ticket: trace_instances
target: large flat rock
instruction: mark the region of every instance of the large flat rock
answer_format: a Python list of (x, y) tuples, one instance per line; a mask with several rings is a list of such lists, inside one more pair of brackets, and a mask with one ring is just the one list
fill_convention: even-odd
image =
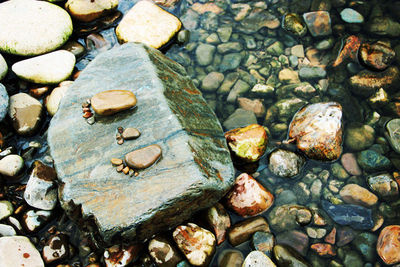
[[(63, 207), (70, 215), (80, 213), (80, 219), (94, 222), (100, 235), (105, 242), (109, 243), (116, 239), (139, 240), (145, 239), (157, 232), (175, 226), (188, 218), (196, 211), (212, 205), (222, 197), (234, 182), (234, 170), (220, 124), (212, 111), (207, 105), (201, 94), (194, 86), (182, 66), (169, 59), (158, 51), (141, 44), (128, 43), (97, 56), (86, 68), (67, 92), (56, 115), (51, 122), (48, 133), (48, 141), (61, 185), (59, 189), (60, 200)], [(96, 117), (95, 125), (89, 125), (82, 116), (82, 103), (96, 93), (111, 89), (131, 90), (136, 96), (138, 102), (136, 108), (106, 117)], [(117, 172), (110, 162), (110, 158), (121, 158), (129, 152), (152, 144), (161, 145), (163, 154), (161, 160), (149, 168), (141, 171), (138, 177), (131, 177)], [(137, 140), (126, 141), (123, 145), (118, 145), (115, 139), (116, 131), (119, 126), (138, 128), (142, 134)]]

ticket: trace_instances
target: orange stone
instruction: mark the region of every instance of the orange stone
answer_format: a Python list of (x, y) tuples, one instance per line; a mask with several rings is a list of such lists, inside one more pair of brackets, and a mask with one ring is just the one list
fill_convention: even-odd
[(384, 228), (381, 232), (378, 238), (377, 245), (377, 250), (378, 254), (385, 263), (389, 265), (400, 263), (400, 225), (391, 225)]
[(95, 112), (100, 115), (111, 115), (121, 111), (129, 109), (135, 106), (137, 102), (136, 97), (132, 92), (125, 90), (109, 90), (98, 93), (91, 98), (91, 105)]
[(319, 256), (324, 257), (332, 257), (336, 255), (336, 251), (332, 245), (331, 244), (321, 243), (318, 243), (311, 245), (311, 249), (315, 251)]
[(255, 216), (260, 214), (264, 212), (269, 209), (272, 205), (274, 200), (274, 196), (251, 176), (243, 172), (237, 179), (233, 187), (230, 192), (226, 196), (226, 203), (228, 207), (239, 215), (243, 217)]

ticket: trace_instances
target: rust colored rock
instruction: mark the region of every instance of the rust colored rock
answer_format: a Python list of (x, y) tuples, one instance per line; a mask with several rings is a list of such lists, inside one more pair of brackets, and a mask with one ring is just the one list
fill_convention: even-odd
[(263, 217), (254, 217), (256, 218), (251, 218), (240, 222), (234, 225), (229, 231), (228, 235), (229, 241), (232, 245), (233, 246), (237, 246), (250, 239), (253, 234), (258, 231), (269, 232), (270, 232), (270, 229), (268, 224), (265, 218)]
[(391, 225), (384, 228), (381, 232), (378, 239), (377, 244), (377, 250), (378, 254), (385, 263), (389, 265), (400, 263), (400, 225)]
[(395, 52), (390, 46), (385, 43), (379, 41), (371, 45), (366, 43), (362, 44), (360, 50), (360, 56), (363, 63), (367, 66), (377, 70), (383, 70), (387, 68), (391, 64), (395, 57)]
[(324, 257), (332, 257), (336, 255), (337, 254), (335, 248), (330, 244), (321, 243), (318, 243), (311, 245), (311, 249), (316, 252), (319, 256)]
[(125, 266), (134, 261), (137, 259), (142, 248), (141, 244), (133, 245), (115, 245), (111, 247), (106, 249), (104, 253), (104, 261), (107, 267), (121, 266)]
[(274, 196), (251, 176), (243, 172), (237, 179), (233, 187), (230, 192), (226, 196), (226, 205), (232, 210), (242, 217), (256, 216), (264, 212), (269, 209), (272, 205), (274, 200)]
[(324, 103), (318, 103), (305, 106), (295, 114), (289, 128), (289, 135), (290, 141), (296, 141), (298, 149), (305, 153), (307, 157), (317, 160), (330, 161), (338, 159), (342, 152), (342, 124), (341, 120), (342, 116), (342, 109), (341, 105), (335, 102), (326, 102)]
[(177, 227), (173, 233), (173, 237), (179, 248), (186, 257), (190, 263), (195, 266), (207, 266), (211, 259), (215, 251), (215, 245), (216, 241), (214, 236), (211, 232), (192, 223), (188, 223), (187, 225), (182, 225)]
[(221, 244), (225, 239), (226, 237), (227, 229), (229, 229), (231, 225), (231, 221), (229, 215), (224, 208), (222, 204), (218, 203), (215, 203), (217, 204), (212, 207), (211, 207), (207, 210), (206, 219), (208, 223), (212, 228), (216, 237), (217, 241), (217, 245)]
[(98, 93), (91, 98), (91, 105), (95, 112), (100, 115), (111, 115), (121, 111), (129, 109), (135, 106), (137, 102), (136, 97), (132, 92), (125, 90), (109, 90)]
[(355, 75), (350, 78), (350, 82), (351, 88), (353, 93), (364, 97), (368, 97), (375, 93), (378, 89), (382, 88), (385, 90), (391, 89), (400, 82), (400, 72), (398, 68), (393, 65), (382, 72), (377, 72), (366, 70), (364, 70)]
[(334, 245), (336, 241), (336, 233), (337, 231), (335, 227), (334, 227), (329, 234), (325, 237), (324, 241), (330, 244)]
[(349, 60), (353, 61), (357, 61), (358, 52), (361, 45), (361, 41), (359, 37), (358, 37), (354, 35), (347, 37), (346, 39), (342, 41), (342, 45), (340, 49), (338, 57), (337, 57), (332, 66), (336, 67), (344, 62)]
[(139, 149), (138, 149), (127, 154), (126, 153), (125, 160), (126, 164), (130, 167), (136, 169), (143, 169), (148, 167), (155, 163), (161, 156), (162, 154), (162, 150), (160, 146), (156, 144)]
[(225, 133), (225, 137), (227, 141), (229, 147), (236, 157), (246, 162), (254, 162), (258, 161), (265, 152), (268, 141), (267, 131), (260, 125), (256, 124), (252, 124), (245, 127), (234, 129), (229, 131)]

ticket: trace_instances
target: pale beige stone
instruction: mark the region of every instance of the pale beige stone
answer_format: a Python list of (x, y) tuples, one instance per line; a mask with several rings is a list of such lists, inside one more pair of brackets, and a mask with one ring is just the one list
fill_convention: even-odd
[(126, 14), (116, 29), (116, 34), (120, 43), (131, 42), (140, 42), (157, 49), (167, 43), (181, 28), (182, 24), (178, 18), (159, 7), (151, 2), (145, 1), (140, 1)]
[(10, 236), (6, 237), (0, 237), (0, 266), (9, 267), (25, 266), (26, 267), (44, 267), (44, 264), (39, 252), (30, 241), (27, 237), (21, 236)]
[(98, 93), (91, 98), (91, 105), (93, 109), (97, 114), (102, 115), (111, 115), (124, 110), (131, 108), (135, 106), (137, 101), (135, 96), (132, 92), (125, 90), (109, 90)]
[[(61, 86), (54, 88), (50, 95), (47, 97), (46, 106), (48, 113), (52, 116), (54, 116), (57, 111), (62, 98), (63, 98), (66, 93), (68, 90), (68, 89), (73, 82), (71, 81), (65, 81), (62, 86)], [(67, 82), (69, 83), (64, 83)]]
[(66, 10), (70, 13), (70, 15), (76, 19), (81, 21), (88, 22), (92, 21), (117, 8), (118, 4), (118, 0), (97, 0), (93, 1), (85, 0), (68, 0), (65, 6)]

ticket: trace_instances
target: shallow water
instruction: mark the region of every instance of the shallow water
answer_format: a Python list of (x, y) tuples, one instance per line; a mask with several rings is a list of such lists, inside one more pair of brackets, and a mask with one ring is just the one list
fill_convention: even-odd
[[(275, 207), (283, 203), (290, 203), (317, 209), (321, 212), (321, 199), (334, 199), (340, 202), (339, 189), (350, 182), (369, 188), (365, 177), (380, 171), (365, 172), (359, 176), (351, 176), (341, 179), (333, 175), (332, 170), (333, 163), (323, 163), (309, 159), (299, 175), (291, 179), (277, 177), (268, 170), (268, 153), (279, 147), (285, 147), (279, 143), (287, 138), (287, 128), (294, 113), (302, 104), (326, 101), (338, 101), (343, 107), (343, 121), (344, 129), (352, 123), (357, 122), (370, 125), (375, 131), (374, 143), (371, 147), (391, 160), (392, 167), (384, 171), (391, 173), (399, 171), (400, 165), (400, 155), (395, 153), (384, 137), (384, 124), (392, 118), (399, 117), (399, 112), (388, 107), (398, 102), (397, 93), (400, 84), (396, 84), (396, 89), (389, 92), (390, 101), (378, 106), (371, 104), (367, 98), (354, 95), (348, 83), (349, 78), (367, 67), (359, 63), (359, 58), (345, 63), (335, 68), (331, 65), (339, 53), (344, 39), (350, 35), (360, 36), (365, 42), (372, 43), (379, 40), (390, 42), (392, 49), (400, 44), (400, 37), (381, 36), (370, 34), (366, 23), (356, 24), (345, 23), (340, 17), (339, 11), (345, 7), (351, 7), (363, 14), (367, 23), (371, 14), (381, 11), (395, 22), (400, 24), (400, 1), (345, 1), (346, 5), (337, 7), (333, 4), (342, 1), (292, 1), (280, 0), (243, 2), (218, 0), (214, 2), (182, 0), (176, 7), (169, 10), (181, 19), (186, 29), (190, 30), (190, 39), (181, 45), (175, 41), (163, 49), (167, 56), (183, 65), (224, 126), (225, 121), (238, 107), (237, 101), (230, 101), (229, 94), (234, 86), (224, 92), (202, 88), (202, 81), (209, 72), (220, 72), (226, 77), (236, 72), (239, 79), (247, 84), (248, 88), (238, 95), (252, 99), (260, 99), (267, 111), (256, 119), (258, 123), (267, 127), (271, 133), (270, 144), (267, 152), (260, 162), (253, 176), (275, 195), (275, 204), (262, 215), (267, 218)], [(325, 37), (314, 38), (307, 34), (303, 37), (296, 37), (275, 24), (281, 24), (283, 15), (289, 12), (302, 14), (311, 10), (318, 2), (322, 2), (321, 7), (326, 7), (323, 3), (333, 3), (329, 9), (332, 22), (333, 33)], [(282, 90), (285, 83), (279, 80), (279, 72), (287, 67), (298, 71), (299, 62), (306, 65), (307, 57), (311, 64), (325, 67), (327, 73), (326, 77), (300, 80), (309, 82), (317, 90), (311, 94), (296, 94)], [(375, 253), (375, 242), (368, 246), (374, 254), (367, 259), (360, 252), (353, 242), (341, 247), (335, 246), (338, 252), (337, 256), (326, 258), (320, 257), (309, 249), (305, 257), (313, 266), (327, 266), (333, 261), (344, 263), (348, 251), (355, 251), (358, 256), (356, 263), (347, 262), (344, 266), (374, 266), (385, 265)], [(35, 151), (27, 162), (28, 166), (36, 159), (42, 159), (47, 155), (46, 134), (49, 118), (47, 118), (39, 134), (30, 138), (10, 137), (8, 143), (14, 146), (18, 152), (29, 150), (29, 141), (36, 141), (41, 144), (41, 149), (33, 149)], [(399, 224), (400, 216), (400, 201), (398, 196), (390, 201), (381, 200), (372, 208), (375, 218), (382, 216), (384, 220), (384, 225)], [(89, 47), (86, 55), (77, 62), (77, 69), (82, 69), (98, 54), (118, 44), (112, 27), (99, 32), (106, 41), (101, 48)], [(222, 43), (235, 43), (230, 50), (216, 49), (209, 64), (199, 65), (196, 50), (199, 44), (211, 44), (216, 47)], [(78, 248), (82, 238), (73, 224), (60, 213), (49, 226), (57, 223), (60, 228), (72, 233), (71, 240)], [(296, 98), (304, 101), (297, 107), (287, 113), (273, 114), (278, 111), (273, 107), (279, 100)], [(309, 225), (292, 228), (307, 234), (307, 227), (326, 230), (326, 236), (334, 226), (338, 230), (344, 227), (333, 223), (325, 213), (324, 217), (328, 222), (326, 226)], [(250, 90), (258, 83), (271, 85), (276, 91), (260, 96)], [(232, 54), (239, 59), (240, 63), (228, 70), (222, 66), (223, 57), (227, 54)], [(25, 90), (11, 77), (5, 83), (10, 94)], [(304, 46), (306, 57), (291, 58), (291, 47), (299, 44)], [(202, 4), (213, 3), (212, 11), (199, 14), (192, 10), (194, 4)], [(226, 240), (218, 249), (210, 266), (218, 266), (218, 256), (224, 249), (233, 248)], [(277, 42), (283, 44), (282, 53), (276, 55), (266, 52), (270, 46)], [(119, 10), (124, 13), (137, 1), (121, 0)], [(252, 249), (247, 241), (238, 247), (245, 257)], [(323, 39), (332, 43), (328, 48), (321, 50), (314, 49)], [(294, 199), (289, 200), (279, 196), (282, 191), (293, 193)], [(48, 226), (35, 235), (39, 240), (45, 237)], [(241, 10), (248, 10), (248, 15), (240, 21), (237, 17)], [(230, 212), (232, 224), (244, 219)], [(368, 231), (354, 230), (355, 235), (367, 232), (378, 236), (380, 229), (374, 232)], [(313, 243), (324, 242), (322, 238), (310, 238), (308, 247)], [(229, 32), (227, 40), (221, 40), (222, 30)], [(82, 257), (71, 261), (87, 263), (87, 258)], [(316, 178), (320, 181), (320, 188), (312, 187)], [(399, 67), (400, 56), (390, 64)], [(17, 202), (21, 202), (21, 195), (12, 193)], [(345, 144), (342, 153), (353, 152)], [(270, 29), (262, 25), (265, 20), (269, 20)], [(76, 38), (81, 44), (85, 45), (85, 38)], [(280, 234), (272, 227), (273, 234)], [(13, 186), (7, 191), (12, 192)]]

